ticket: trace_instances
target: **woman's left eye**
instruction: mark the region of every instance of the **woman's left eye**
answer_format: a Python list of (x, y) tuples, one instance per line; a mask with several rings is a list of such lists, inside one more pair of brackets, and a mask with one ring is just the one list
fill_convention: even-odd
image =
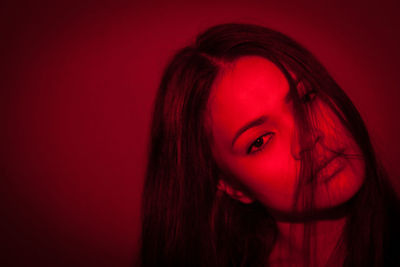
[(247, 151), (247, 154), (252, 154), (260, 151), (264, 149), (271, 139), (275, 133), (269, 132), (257, 138), (249, 147)]
[(311, 90), (307, 92), (302, 98), (303, 103), (309, 103), (313, 102), (317, 94), (318, 93), (314, 90)]

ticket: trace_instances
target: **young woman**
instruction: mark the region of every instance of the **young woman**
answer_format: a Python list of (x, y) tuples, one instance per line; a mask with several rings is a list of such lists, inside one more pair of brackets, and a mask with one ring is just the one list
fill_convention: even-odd
[(278, 32), (260, 26), (243, 24), (225, 24), (212, 27), (200, 35), (194, 44), (179, 51), (166, 68), (156, 99), (151, 135), (148, 166), (143, 195), (141, 266), (399, 266), (400, 260), (397, 245), (399, 238), (399, 202), (375, 154), (363, 121), (351, 101), (312, 54), (290, 38)]

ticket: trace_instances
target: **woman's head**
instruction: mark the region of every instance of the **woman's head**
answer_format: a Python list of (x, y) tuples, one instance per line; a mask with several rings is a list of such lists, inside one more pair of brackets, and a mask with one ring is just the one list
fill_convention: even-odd
[[(215, 27), (199, 36), (195, 45), (182, 50), (171, 63), (164, 76), (158, 106), (163, 108), (154, 115), (165, 128), (155, 130), (158, 135), (165, 131), (164, 141), (176, 143), (174, 150), (166, 152), (169, 158), (175, 158), (179, 165), (178, 170), (199, 168), (203, 170), (208, 168), (202, 165), (200, 159), (206, 161), (215, 160), (214, 171), (218, 176), (205, 178), (210, 186), (216, 187), (243, 202), (259, 201), (272, 210), (290, 212), (298, 204), (326, 208), (341, 204), (351, 198), (361, 186), (364, 176), (364, 165), (362, 153), (355, 141), (366, 135), (362, 122), (352, 103), (313, 56), (295, 42), (280, 33), (259, 26), (230, 24)], [(182, 179), (187, 180), (190, 175), (182, 173)], [(327, 177), (332, 175), (336, 178), (328, 181)]]
[[(379, 193), (378, 167), (365, 125), (351, 101), (312, 54), (288, 37), (280, 33), (260, 26), (241, 24), (223, 24), (211, 28), (198, 36), (194, 44), (179, 51), (167, 66), (157, 95), (153, 117), (148, 166), (143, 196), (143, 207), (142, 258), (149, 260), (163, 259), (171, 263), (179, 253), (179, 260), (186, 263), (194, 259), (219, 263), (236, 262), (232, 257), (236, 256), (247, 263), (260, 257), (273, 246), (276, 230), (273, 217), (295, 214), (297, 219), (307, 219), (304, 211), (313, 212), (334, 207), (347, 201), (359, 191), (369, 192), (363, 195), (373, 196)], [(152, 251), (147, 250), (147, 242), (152, 244)], [(371, 197), (358, 197), (365, 202)], [(231, 239), (242, 241), (230, 244)]]
[[(249, 55), (240, 57), (219, 71), (219, 77), (213, 82), (208, 112), (214, 155), (222, 171), (228, 174), (221, 177), (231, 176), (229, 180), (221, 178), (220, 188), (240, 201), (247, 202), (254, 200), (259, 201), (268, 209), (291, 214), (296, 200), (295, 193), (300, 183), (304, 188), (305, 194), (312, 190), (312, 177), (301, 177), (309, 181), (299, 182), (301, 162), (308, 159), (304, 157), (306, 151), (313, 153), (311, 174), (315, 179), (315, 207), (320, 209), (334, 207), (350, 199), (360, 188), (364, 180), (364, 164), (361, 152), (350, 133), (343, 125), (340, 119), (319, 94), (324, 93), (314, 88), (303, 88), (303, 92), (298, 92), (300, 103), (308, 110), (312, 129), (304, 136), (306, 144), (300, 142), (297, 128), (303, 126), (294, 119), (293, 97), (288, 81), (280, 69), (270, 61), (262, 57)], [(242, 186), (230, 186), (231, 181), (235, 181)], [(301, 86), (302, 81), (297, 81), (297, 87)]]

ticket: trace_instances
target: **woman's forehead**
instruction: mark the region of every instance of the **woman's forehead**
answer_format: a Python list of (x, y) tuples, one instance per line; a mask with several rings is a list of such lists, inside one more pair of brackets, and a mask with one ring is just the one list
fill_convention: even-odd
[[(289, 91), (289, 85), (285, 76), (275, 64), (264, 58), (256, 56), (246, 56), (240, 58), (221, 73), (221, 75), (214, 85), (209, 105), (213, 120), (225, 120), (228, 118), (235, 118), (235, 120), (230, 120), (232, 124), (238, 124), (240, 125), (255, 117), (274, 111), (284, 100)], [(236, 125), (231, 126), (235, 128)]]

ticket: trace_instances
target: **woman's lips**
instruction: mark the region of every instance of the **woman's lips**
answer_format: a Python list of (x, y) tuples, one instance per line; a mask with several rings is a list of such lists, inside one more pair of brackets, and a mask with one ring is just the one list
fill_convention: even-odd
[(344, 158), (339, 155), (335, 155), (335, 156), (323, 161), (316, 170), (317, 179), (322, 183), (325, 183), (329, 181), (333, 178), (345, 168), (345, 162)]

